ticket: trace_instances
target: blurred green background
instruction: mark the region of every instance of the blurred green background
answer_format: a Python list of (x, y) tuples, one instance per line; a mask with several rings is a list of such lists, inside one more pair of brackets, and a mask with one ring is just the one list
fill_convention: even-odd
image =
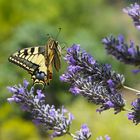
[[(58, 27), (62, 28), (61, 32), (58, 38), (60, 44), (64, 44), (68, 47), (75, 43), (81, 44), (82, 49), (83, 48), (97, 59), (101, 63), (107, 63), (112, 64), (114, 70), (125, 75), (126, 80), (125, 85), (139, 89), (139, 82), (140, 75), (135, 75), (130, 72), (134, 67), (122, 64), (106, 54), (106, 53), (101, 42), (102, 38), (111, 34), (115, 35), (122, 34), (126, 37), (126, 41), (133, 40), (139, 45), (140, 32), (136, 30), (130, 18), (122, 12), (122, 8), (126, 7), (131, 3), (136, 1), (106, 0), (73, 0), (69, 1), (65, 0), (14, 0), (11, 1), (5, 0), (0, 0), (0, 73), (0, 87), (1, 91), (0, 98), (0, 140), (37, 140), (48, 139), (46, 134), (42, 133), (40, 129), (35, 127), (31, 120), (30, 115), (20, 110), (18, 105), (7, 103), (6, 99), (12, 95), (8, 93), (6, 87), (8, 86), (22, 83), (24, 78), (25, 78), (31, 82), (30, 76), (27, 72), (16, 66), (9, 63), (7, 59), (10, 54), (21, 48), (39, 45), (46, 44), (47, 40), (47, 33), (54, 37), (55, 37), (58, 32)], [(136, 140), (140, 139), (140, 135), (139, 133), (140, 125), (136, 126), (127, 120), (126, 113), (125, 111), (117, 115), (114, 115), (112, 110), (104, 112), (101, 115), (95, 112), (97, 107), (87, 101), (81, 97), (75, 97), (68, 92), (69, 86), (59, 81), (59, 77), (66, 69), (66, 63), (62, 59), (62, 70), (58, 73), (54, 73), (52, 82), (49, 87), (46, 88), (48, 102), (57, 106), (64, 105), (70, 112), (74, 114), (75, 118), (72, 125), (71, 131), (74, 132), (80, 129), (81, 124), (87, 123), (92, 133), (92, 138), (93, 140), (98, 136), (107, 134), (112, 137), (112, 140)], [(136, 98), (132, 94), (127, 92), (126, 98), (131, 99)], [(69, 135), (55, 139), (62, 140), (70, 140)], [(128, 99), (128, 104), (131, 102)]]

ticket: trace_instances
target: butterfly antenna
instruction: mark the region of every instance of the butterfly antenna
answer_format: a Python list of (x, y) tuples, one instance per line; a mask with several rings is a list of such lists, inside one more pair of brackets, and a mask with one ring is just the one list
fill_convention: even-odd
[(61, 28), (58, 28), (58, 32), (55, 38), (56, 41), (61, 31)]

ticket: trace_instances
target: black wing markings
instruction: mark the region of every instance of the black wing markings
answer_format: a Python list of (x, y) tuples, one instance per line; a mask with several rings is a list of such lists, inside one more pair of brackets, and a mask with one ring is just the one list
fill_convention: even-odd
[(47, 76), (46, 69), (44, 61), (45, 57), (44, 59), (45, 48), (41, 46), (36, 47), (27, 48), (20, 50), (17, 52), (13, 54), (9, 57), (9, 61), (17, 65), (18, 66), (19, 66), (28, 71), (31, 75), (34, 82), (34, 83), (42, 81), (44, 84), (45, 82), (45, 77)]

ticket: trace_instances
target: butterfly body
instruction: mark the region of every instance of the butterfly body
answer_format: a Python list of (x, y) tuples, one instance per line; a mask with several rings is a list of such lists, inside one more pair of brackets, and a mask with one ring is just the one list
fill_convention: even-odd
[[(45, 46), (39, 46), (28, 48), (22, 49), (13, 54), (9, 57), (9, 61), (21, 67), (27, 71), (28, 71), (29, 74), (31, 74), (31, 78), (33, 79), (33, 83), (42, 83), (43, 85), (48, 84), (49, 84), (52, 79), (53, 69), (53, 65), (58, 72), (61, 66), (60, 60), (61, 54), (61, 50), (59, 45), (58, 42), (51, 38), (50, 38)], [(59, 62), (58, 66), (56, 66), (57, 61)]]

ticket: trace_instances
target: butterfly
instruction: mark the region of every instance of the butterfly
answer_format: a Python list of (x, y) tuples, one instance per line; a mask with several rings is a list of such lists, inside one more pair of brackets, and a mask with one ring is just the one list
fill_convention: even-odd
[(53, 69), (53, 65), (57, 72), (61, 67), (61, 48), (58, 42), (54, 39), (50, 37), (48, 40), (47, 44), (44, 46), (39, 46), (27, 48), (22, 49), (12, 54), (8, 59), (11, 62), (21, 67), (27, 71), (28, 71), (29, 74), (31, 74), (31, 77), (33, 81), (33, 84), (40, 83), (44, 85), (44, 87), (47, 83), (49, 86), (49, 84), (52, 79)]

